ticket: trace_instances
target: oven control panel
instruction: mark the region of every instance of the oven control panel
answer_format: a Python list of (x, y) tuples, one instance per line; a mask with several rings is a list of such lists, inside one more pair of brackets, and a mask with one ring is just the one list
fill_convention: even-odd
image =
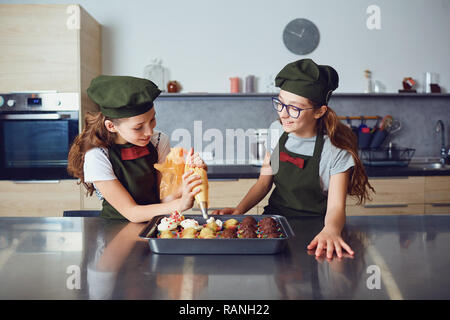
[(14, 112), (19, 111), (26, 111), (30, 112), (37, 111), (78, 111), (80, 108), (80, 97), (78, 93), (55, 93), (12, 93), (4, 94), (0, 93), (0, 113)]

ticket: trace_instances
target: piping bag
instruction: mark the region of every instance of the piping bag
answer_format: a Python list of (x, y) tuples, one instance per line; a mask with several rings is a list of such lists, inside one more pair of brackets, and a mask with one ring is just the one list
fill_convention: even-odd
[(186, 162), (185, 167), (185, 172), (190, 171), (188, 170), (193, 170), (193, 174), (199, 175), (201, 178), (202, 182), (200, 186), (201, 190), (198, 194), (195, 195), (195, 199), (197, 202), (201, 210), (204, 219), (207, 220), (208, 218), (208, 201), (209, 197), (208, 192), (209, 187), (208, 184), (208, 179), (206, 170), (202, 168), (189, 166), (191, 165), (190, 164)]

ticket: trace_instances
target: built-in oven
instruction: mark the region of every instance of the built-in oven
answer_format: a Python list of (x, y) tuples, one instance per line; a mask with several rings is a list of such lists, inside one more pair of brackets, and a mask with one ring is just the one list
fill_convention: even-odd
[(80, 98), (78, 93), (55, 93), (22, 93), (0, 94), (0, 180), (28, 180), (57, 180), (70, 178), (67, 172), (67, 164), (68, 152), (72, 142), (79, 132), (79, 114)]

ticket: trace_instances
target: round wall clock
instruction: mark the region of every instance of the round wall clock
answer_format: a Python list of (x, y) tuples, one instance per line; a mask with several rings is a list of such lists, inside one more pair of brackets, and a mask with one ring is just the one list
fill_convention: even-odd
[(317, 47), (319, 43), (320, 37), (319, 31), (317, 27), (314, 23), (309, 20), (301, 18), (293, 20), (287, 24), (283, 32), (283, 41), (288, 50), (295, 54), (300, 55), (305, 55), (314, 51)]

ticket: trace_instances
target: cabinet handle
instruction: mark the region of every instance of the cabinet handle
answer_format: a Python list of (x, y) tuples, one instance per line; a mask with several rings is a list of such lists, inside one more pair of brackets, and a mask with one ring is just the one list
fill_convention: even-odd
[(404, 207), (408, 207), (408, 204), (367, 204), (369, 205), (364, 205), (365, 208), (395, 208)]
[(432, 203), (431, 206), (434, 207), (450, 207), (450, 203)]

